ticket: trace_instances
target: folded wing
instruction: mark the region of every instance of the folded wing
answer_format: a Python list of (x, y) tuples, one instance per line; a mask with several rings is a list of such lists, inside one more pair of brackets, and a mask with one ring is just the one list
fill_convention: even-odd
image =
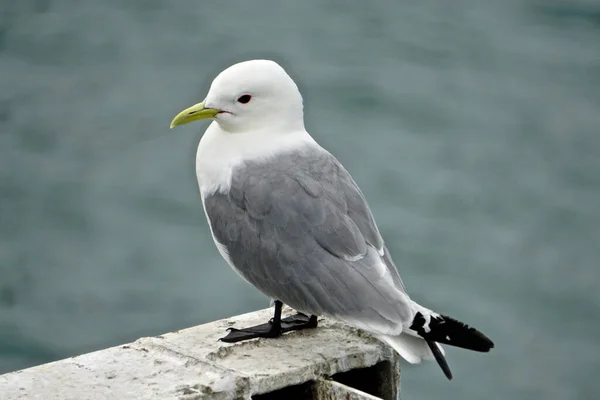
[(266, 295), (279, 300), (300, 311), (312, 314), (334, 316), (359, 327), (386, 334), (398, 334), (404, 325), (411, 323), (414, 313), (397, 271), (390, 258), (364, 197), (348, 173), (334, 157), (322, 149), (312, 147), (309, 152), (303, 149), (277, 155), (265, 160), (245, 162), (234, 170), (229, 191), (204, 195), (204, 204), (214, 238), (231, 265), (249, 282)]

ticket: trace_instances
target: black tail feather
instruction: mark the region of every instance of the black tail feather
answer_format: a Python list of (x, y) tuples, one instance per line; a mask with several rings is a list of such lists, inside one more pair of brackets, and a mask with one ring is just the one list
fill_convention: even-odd
[(430, 340), (425, 340), (433, 354), (436, 361), (441, 368), (448, 380), (452, 380), (453, 376), (448, 364), (444, 356), (441, 352), (439, 348), (436, 343)]
[(470, 350), (481, 352), (488, 352), (494, 347), (494, 343), (482, 333), (475, 329), (459, 321), (449, 317), (441, 315), (437, 318), (432, 316), (428, 324), (422, 313), (417, 312), (410, 328), (415, 331), (426, 340), (454, 346)]

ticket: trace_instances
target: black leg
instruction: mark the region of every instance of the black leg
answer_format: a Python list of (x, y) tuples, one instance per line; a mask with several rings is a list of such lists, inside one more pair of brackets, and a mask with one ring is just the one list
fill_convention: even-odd
[(229, 333), (219, 340), (229, 343), (232, 343), (257, 338), (275, 338), (281, 336), (283, 333), (298, 330), (317, 327), (317, 317), (313, 315), (309, 317), (301, 313), (282, 319), (281, 314), (283, 302), (276, 300), (275, 305), (274, 317), (267, 323), (247, 328), (240, 329), (228, 328)]

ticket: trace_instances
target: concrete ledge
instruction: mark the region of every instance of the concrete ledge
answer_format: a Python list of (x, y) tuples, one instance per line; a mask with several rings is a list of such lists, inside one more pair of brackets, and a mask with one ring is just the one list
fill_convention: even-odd
[(145, 337), (131, 343), (7, 374), (0, 376), (0, 398), (4, 400), (23, 399), (63, 400), (110, 399), (173, 399), (188, 400), (204, 398), (217, 399), (263, 399), (291, 397), (275, 391), (305, 391), (298, 399), (323, 399), (336, 398), (336, 393), (344, 393), (345, 398), (354, 399), (363, 394), (365, 399), (395, 399), (399, 392), (399, 365), (397, 356), (385, 345), (360, 331), (334, 321), (323, 319), (319, 320), (319, 328), (289, 333), (278, 339), (261, 339), (235, 344), (227, 344), (217, 341), (230, 326), (242, 327), (263, 323), (273, 317), (271, 308), (155, 337)]

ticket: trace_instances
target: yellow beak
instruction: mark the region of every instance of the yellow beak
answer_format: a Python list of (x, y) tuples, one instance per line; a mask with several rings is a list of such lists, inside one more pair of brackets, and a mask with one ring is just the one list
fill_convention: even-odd
[(217, 109), (205, 108), (204, 102), (201, 102), (190, 107), (184, 110), (177, 114), (170, 124), (170, 128), (180, 125), (186, 124), (197, 120), (213, 118), (221, 111)]

